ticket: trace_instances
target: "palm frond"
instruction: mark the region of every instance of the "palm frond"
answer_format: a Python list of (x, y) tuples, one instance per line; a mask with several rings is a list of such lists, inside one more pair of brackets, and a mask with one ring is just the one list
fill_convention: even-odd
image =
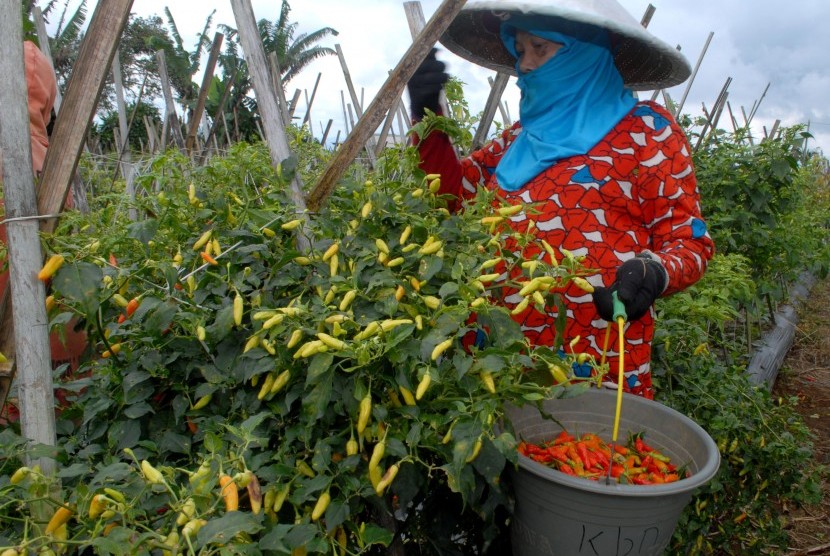
[(170, 32), (175, 42), (178, 49), (184, 51), (183, 41), (171, 12), (170, 13), (169, 7), (165, 7), (164, 10), (167, 17), (168, 23), (169, 28), (170, 26)]
[(212, 46), (212, 39), (208, 35), (216, 10), (214, 9), (206, 19), (202, 32), (197, 36), (197, 46), (191, 57), (192, 66), (191, 67), (194, 73), (198, 70), (202, 52), (209, 52)]
[[(55, 40), (56, 44), (68, 44), (73, 42), (80, 37), (87, 15), (86, 0), (82, 0), (80, 5), (66, 23), (63, 29), (59, 28), (55, 36)], [(60, 19), (63, 23), (66, 11)]]

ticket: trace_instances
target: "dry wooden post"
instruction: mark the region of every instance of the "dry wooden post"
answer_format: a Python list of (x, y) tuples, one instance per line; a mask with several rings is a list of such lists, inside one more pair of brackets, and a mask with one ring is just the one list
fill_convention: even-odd
[(161, 150), (166, 149), (169, 136), (171, 133), (179, 149), (184, 149), (184, 143), (172, 93), (166, 63), (166, 57), (163, 50), (157, 50), (156, 55), (162, 90), (165, 101), (165, 116), (163, 122), (161, 137)]
[(231, 90), (236, 80), (238, 73), (238, 67), (227, 82), (225, 86), (214, 116), (213, 121), (206, 138), (204, 147), (200, 155), (200, 159), (204, 160), (208, 150), (210, 141), (214, 136), (220, 118), (224, 118), (224, 107)]
[(307, 109), (306, 114), (303, 120), (302, 125), (310, 121), (311, 110), (321, 78), (322, 73), (318, 73), (314, 86), (312, 90), (311, 98), (307, 102)]
[(765, 138), (765, 140), (774, 140), (779, 127), (781, 122), (779, 119), (776, 119), (769, 133)]
[(296, 88), (291, 101), (289, 103), (289, 108), (288, 106), (289, 114), (289, 119), (293, 119), (293, 116), (299, 101), (299, 98), (301, 94), (301, 90)]
[(695, 151), (700, 148), (708, 134), (710, 128), (714, 129), (716, 123), (716, 119), (720, 113), (728, 95), (728, 88), (733, 78), (728, 77), (716, 100), (711, 112), (708, 116), (706, 124), (701, 132), (697, 142), (693, 149)]
[(333, 123), (333, 119), (329, 119), (327, 125), (322, 133), (321, 144), (325, 146), (325, 144), (328, 134), (329, 133)]
[(742, 116), (744, 120), (744, 124), (747, 130), (747, 137), (749, 141), (750, 145), (754, 145), (754, 141), (752, 136), (748, 118), (744, 107), (741, 105), (741, 110)]
[[(0, 62), (0, 104), (3, 108), (3, 116), (0, 122), (0, 146), (3, 158), (3, 178), (9, 266), (9, 287), (14, 308), (12, 322), (16, 330), (26, 330), (25, 334), (16, 335), (14, 345), (13, 362), (9, 374), (13, 374), (15, 368), (19, 370), (18, 385), (22, 433), (33, 444), (56, 445), (56, 439), (48, 323), (45, 307), (45, 286), (35, 277), (43, 262), (38, 229), (38, 215), (32, 166), (27, 99), (28, 95), (24, 67), (23, 38), (21, 24), (21, 4), (15, 0), (3, 0), (0, 4), (0, 32), (5, 41)], [(33, 459), (26, 455), (28, 465), (38, 464), (48, 476), (56, 471), (55, 460), (44, 458)]]
[(268, 59), (270, 66), (271, 75), (273, 80), (273, 87), (276, 92), (279, 109), (277, 113), (280, 118), (280, 127), (284, 129), (290, 121), (291, 116), (289, 115), (286, 98), (284, 92), (281, 75), (281, 68), (275, 52), (268, 53)]
[(509, 80), (510, 75), (502, 72), (497, 72), (495, 80), (492, 84), (488, 98), (472, 144), (473, 149), (480, 148), (484, 143), (489, 133), (489, 129), (494, 118), (496, 110), (500, 105), (501, 98)]
[[(129, 129), (124, 98), (122, 76), (118, 50), (117, 49), (112, 62), (112, 73), (116, 97), (120, 136), (116, 135), (115, 139), (116, 145), (120, 147), (118, 151), (120, 169), (125, 181), (125, 192), (131, 201), (135, 200), (134, 177), (134, 168), (131, 161), (131, 152), (129, 142)], [(137, 212), (132, 202), (128, 212), (130, 221), (135, 221), (137, 217)]]
[(646, 9), (640, 23), (642, 26), (647, 28), (651, 20), (656, 9), (652, 4), (649, 4)]
[[(357, 96), (346, 61), (339, 43), (334, 46), (339, 59), (349, 93), (358, 121), (362, 120), (363, 114), (363, 110), (360, 102)], [(365, 140), (365, 147), (368, 157), (370, 167), (374, 168), (376, 163), (375, 150), (373, 136), (374, 132), (377, 128), (377, 124)]]
[(343, 112), (344, 125), (345, 131), (347, 135), (350, 133), (351, 129), (347, 112), (347, 105), (345, 101), (345, 97), (343, 92), (341, 89), (340, 93), (341, 99), (341, 108)]
[[(280, 117), (279, 109), (269, 75), (267, 63), (250, 0), (230, 0), (237, 24), (239, 35), (248, 69), (251, 74), (269, 149), (272, 165), (276, 168), (286, 159), (290, 157), (291, 153), (284, 129), (279, 125)], [(291, 182), (289, 194), (299, 217), (308, 219), (302, 184), (297, 172)], [(311, 249), (309, 239), (301, 233), (297, 233), (297, 248), (302, 252), (307, 252)]]
[(155, 126), (153, 122), (146, 115), (142, 117), (149, 140), (149, 144), (148, 148), (151, 155), (155, 153), (159, 140)]
[(205, 69), (204, 74), (195, 109), (191, 118), (185, 145), (187, 152), (191, 153), (195, 146), (198, 127), (204, 112), (205, 104), (213, 77), (215, 68), (221, 49), (224, 36), (217, 32), (214, 37), (211, 50), (209, 56)]
[[(54, 71), (54, 65), (50, 50), (49, 39), (44, 20), (41, 8), (36, 5), (32, 7), (33, 18), (37, 31), (39, 42), (39, 47), (48, 60)], [(60, 107), (62, 102), (62, 94), (58, 86), (54, 105), (54, 109), (56, 114), (60, 111)]]
[(772, 83), (768, 83), (763, 92), (760, 98), (754, 103), (747, 122), (747, 126), (751, 122), (757, 112), (759, 106), (762, 101), (765, 97), (771, 84)]
[(379, 91), (354, 129), (324, 170), (320, 178), (308, 197), (309, 207), (313, 210), (318, 210), (333, 190), (337, 182), (385, 116), (386, 112), (397, 103), (407, 82), (428, 54), (435, 43), (464, 5), (467, 0), (444, 0), (441, 4), (416, 40), (415, 40)]
[(691, 87), (695, 79), (703, 59), (707, 51), (714, 34), (713, 32), (710, 32), (693, 70), (680, 101), (674, 113), (675, 118), (679, 116), (684, 105)]

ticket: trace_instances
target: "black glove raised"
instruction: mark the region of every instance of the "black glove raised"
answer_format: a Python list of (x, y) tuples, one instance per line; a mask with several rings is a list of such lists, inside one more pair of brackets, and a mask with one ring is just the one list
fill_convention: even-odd
[(434, 112), (438, 112), (440, 94), (443, 87), (449, 79), (449, 75), (445, 71), (446, 64), (436, 59), (437, 48), (433, 48), (413, 75), (407, 84), (407, 88), (411, 104), (411, 116), (415, 119), (421, 119), (425, 114), (425, 110), (428, 109)]
[(613, 321), (613, 292), (617, 292), (617, 297), (624, 304), (627, 320), (632, 321), (641, 318), (648, 310), (665, 289), (668, 278), (665, 270), (660, 263), (648, 257), (639, 255), (634, 258), (623, 263), (617, 270), (614, 283), (609, 288), (599, 287), (595, 288), (593, 295), (594, 303), (600, 316), (607, 321)]

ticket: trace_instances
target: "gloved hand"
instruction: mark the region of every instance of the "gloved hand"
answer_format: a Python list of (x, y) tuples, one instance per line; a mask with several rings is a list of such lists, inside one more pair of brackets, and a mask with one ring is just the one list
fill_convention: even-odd
[(437, 48), (433, 48), (413, 75), (407, 84), (407, 88), (411, 103), (411, 116), (415, 119), (421, 119), (425, 114), (425, 108), (437, 113), (439, 107), (439, 98), (442, 89), (450, 77), (445, 71), (446, 64), (436, 59)]
[(647, 256), (638, 255), (634, 258), (623, 263), (617, 270), (614, 283), (609, 288), (599, 287), (595, 288), (593, 295), (594, 303), (600, 316), (607, 321), (614, 321), (613, 315), (614, 311), (612, 293), (616, 291), (618, 299), (622, 302), (625, 307), (627, 320), (632, 321), (640, 318), (647, 313), (650, 307), (665, 289), (668, 279), (666, 271), (659, 262)]

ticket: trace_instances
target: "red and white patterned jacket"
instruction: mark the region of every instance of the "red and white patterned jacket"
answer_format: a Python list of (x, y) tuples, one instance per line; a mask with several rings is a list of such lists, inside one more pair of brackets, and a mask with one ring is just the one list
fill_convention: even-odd
[[(715, 248), (701, 217), (698, 191), (687, 137), (670, 114), (655, 102), (639, 102), (590, 152), (560, 160), (516, 191), (510, 192), (498, 188), (494, 171), (501, 157), (522, 128), (518, 122), (489, 144), (459, 161), (447, 136), (435, 131), (419, 143), (422, 170), (442, 175), (440, 194), (450, 194), (460, 199), (473, 197), (477, 186), (496, 190), (503, 201), (510, 204), (531, 203), (538, 214), (520, 213), (510, 219), (513, 230), (527, 234), (529, 221), (535, 221), (530, 231), (538, 239), (523, 250), (525, 260), (546, 256), (538, 240), (544, 240), (556, 250), (565, 249), (575, 256), (585, 256), (584, 265), (600, 272), (587, 278), (594, 286), (611, 286), (618, 266), (639, 253), (649, 252), (661, 262), (669, 277), (664, 295), (682, 290), (700, 279)], [(597, 313), (591, 296), (573, 285), (564, 291), (567, 310), (564, 345), (579, 336), (573, 351), (599, 357), (606, 351), (612, 380), (618, 373), (618, 337), (615, 324), (606, 350), (606, 323)], [(624, 390), (653, 398), (650, 370), (651, 344), (654, 331), (654, 309), (639, 320), (625, 324)], [(553, 345), (557, 307), (547, 307), (543, 313), (531, 307), (515, 317), (530, 340), (537, 345)], [(504, 304), (512, 309), (521, 299), (514, 290), (504, 293)], [(590, 372), (586, 366), (574, 369), (579, 376)], [(503, 247), (514, 251), (519, 248), (513, 243)]]

